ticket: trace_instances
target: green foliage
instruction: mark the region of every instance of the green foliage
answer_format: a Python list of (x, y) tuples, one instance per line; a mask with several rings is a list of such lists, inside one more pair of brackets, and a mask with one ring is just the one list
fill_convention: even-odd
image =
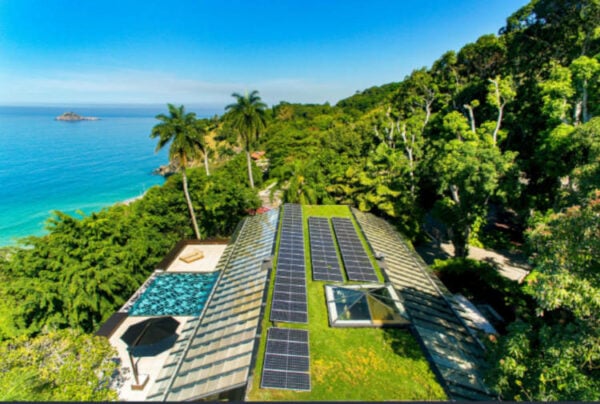
[(580, 126), (574, 131), (569, 150), (573, 156), (571, 162), (573, 163), (572, 167), (571, 176), (576, 187), (572, 188), (573, 192), (573, 196), (576, 201), (580, 201), (596, 189), (600, 189), (600, 117), (595, 117), (585, 124)]
[(168, 103), (169, 115), (161, 114), (157, 115), (156, 119), (162, 122), (153, 127), (150, 137), (154, 138), (158, 138), (157, 151), (170, 143), (169, 154), (170, 159), (177, 158), (182, 167), (187, 167), (187, 163), (201, 151), (205, 149), (206, 145), (204, 138), (204, 125), (197, 120), (195, 113), (187, 113), (183, 105), (177, 107)]
[(506, 48), (504, 38), (490, 34), (481, 36), (476, 42), (465, 45), (459, 52), (457, 56), (459, 67), (462, 75), (473, 77), (477, 80), (486, 80), (499, 74), (505, 62), (506, 54)]
[(438, 217), (446, 223), (452, 230), (452, 240), (456, 250), (457, 257), (467, 257), (466, 243), (469, 238), (472, 227), (478, 217), (485, 216), (487, 209), (487, 202), (491, 196), (503, 197), (500, 185), (503, 176), (510, 172), (516, 154), (509, 152), (502, 153), (499, 148), (487, 140), (471, 140), (463, 141), (456, 139), (444, 143), (441, 147), (441, 152), (432, 163), (437, 174), (438, 191), (443, 197), (437, 204), (436, 212)]
[(226, 119), (230, 120), (233, 128), (238, 131), (243, 142), (244, 148), (249, 153), (252, 147), (258, 139), (259, 135), (263, 132), (266, 126), (266, 110), (267, 106), (261, 100), (257, 90), (243, 95), (236, 93), (231, 94), (236, 99), (236, 103), (228, 105), (226, 109), (228, 112)]
[(0, 343), (0, 354), (2, 361), (0, 372), (0, 400), (5, 401), (113, 401), (117, 399), (116, 391), (110, 388), (118, 364), (112, 359), (116, 356), (116, 352), (105, 338), (90, 336), (69, 330), (48, 333), (31, 339), (23, 337)]
[(571, 104), (571, 98), (574, 94), (574, 90), (572, 84), (572, 75), (570, 70), (554, 61), (550, 62), (550, 73), (548, 79), (539, 83), (542, 96), (543, 106), (542, 111), (550, 120), (556, 123), (562, 122), (565, 123), (569, 121)]
[(527, 290), (535, 300), (537, 305), (530, 308), (537, 316), (524, 310), (520, 313), (523, 319), (512, 324), (508, 333), (491, 349), (488, 376), (490, 383), (507, 399), (542, 401), (554, 400), (595, 401), (600, 399), (600, 320), (600, 254), (600, 191), (596, 191), (582, 206), (574, 206), (559, 213), (550, 212), (535, 218), (535, 226), (528, 231), (529, 242), (534, 250), (535, 271), (527, 278)]
[(529, 242), (535, 252), (536, 276), (531, 281), (532, 292), (537, 297), (539, 315), (547, 311), (560, 309), (567, 310), (577, 318), (588, 319), (600, 323), (600, 318), (596, 318), (600, 310), (600, 191), (596, 191), (584, 206), (573, 206), (560, 213), (548, 213), (528, 233)]
[(370, 110), (382, 103), (384, 103), (391, 97), (398, 87), (400, 83), (390, 83), (380, 86), (372, 87), (362, 91), (358, 91), (355, 95), (339, 101), (336, 106), (344, 109), (357, 116)]
[(592, 338), (586, 326), (575, 321), (564, 324), (558, 323), (548, 324), (540, 320), (516, 321), (509, 326), (507, 335), (494, 345), (489, 355), (489, 362), (495, 365), (488, 372), (487, 381), (489, 385), (499, 391), (505, 400), (530, 401), (596, 401), (600, 400), (600, 379), (597, 370), (586, 370), (589, 359), (593, 359), (597, 363), (599, 355), (599, 344), (598, 335)]
[(331, 203), (332, 199), (328, 195), (325, 186), (326, 182), (321, 168), (317, 162), (313, 160), (295, 160), (291, 166), (286, 166), (291, 170), (286, 177), (286, 183), (283, 195), (283, 200), (289, 203), (310, 204)]
[[(215, 179), (210, 180), (214, 182), (221, 182), (230, 186), (247, 188), (248, 177), (247, 170), (247, 163), (244, 154), (237, 154), (225, 163), (214, 173)], [(254, 162), (252, 160), (252, 174), (254, 182), (257, 187), (261, 187), (263, 184), (262, 174)], [(200, 180), (201, 175), (197, 171), (193, 174), (197, 180)], [(253, 190), (249, 192), (256, 194)]]
[(477, 216), (474, 220), (471, 226), (471, 230), (469, 233), (469, 238), (467, 241), (468, 245), (481, 248), (485, 248), (481, 240), (483, 235), (483, 228), (486, 222), (486, 218), (482, 216)]

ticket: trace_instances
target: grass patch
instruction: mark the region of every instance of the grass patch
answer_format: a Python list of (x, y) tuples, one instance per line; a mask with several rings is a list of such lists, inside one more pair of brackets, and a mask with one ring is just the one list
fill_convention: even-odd
[[(259, 349), (253, 376), (253, 383), (247, 395), (248, 399), (254, 401), (272, 401), (362, 400), (371, 401), (398, 400), (445, 400), (446, 396), (431, 370), (428, 363), (414, 337), (405, 329), (351, 328), (329, 328), (324, 289), (325, 282), (313, 281), (310, 266), (307, 221), (308, 216), (337, 217), (353, 217), (347, 206), (303, 206), (307, 278), (307, 291), (309, 323), (305, 325), (283, 324), (274, 324), (269, 321), (270, 304), (273, 291), (274, 271), (271, 275)], [(310, 364), (312, 391), (306, 392), (260, 388), (260, 384), (266, 341), (266, 329), (272, 326), (307, 329), (309, 333)], [(364, 237), (359, 233), (365, 245)]]

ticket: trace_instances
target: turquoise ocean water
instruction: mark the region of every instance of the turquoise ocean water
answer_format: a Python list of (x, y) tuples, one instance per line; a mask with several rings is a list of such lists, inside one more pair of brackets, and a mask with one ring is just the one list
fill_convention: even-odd
[[(45, 234), (44, 223), (55, 209), (74, 215), (78, 209), (88, 214), (118, 202), (141, 195), (150, 187), (164, 182), (163, 178), (152, 174), (153, 169), (168, 161), (166, 149), (155, 154), (156, 140), (149, 137), (152, 128), (157, 122), (153, 116), (163, 111), (159, 108), (77, 108), (67, 109), (60, 107), (0, 107), (0, 246), (15, 244), (16, 239), (24, 236)], [(81, 115), (100, 117), (99, 121), (62, 122), (53, 119), (69, 109)]]

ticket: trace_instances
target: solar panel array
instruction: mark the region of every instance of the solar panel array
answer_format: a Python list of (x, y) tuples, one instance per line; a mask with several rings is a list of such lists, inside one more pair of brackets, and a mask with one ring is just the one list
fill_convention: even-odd
[(308, 334), (306, 330), (280, 328), (269, 328), (267, 338), (261, 383), (261, 388), (272, 388), (311, 391), (310, 376)]
[(374, 268), (367, 254), (352, 222), (350, 218), (339, 218), (333, 217), (332, 221), (336, 237), (341, 253), (348, 278), (351, 281), (362, 281), (377, 282), (379, 281)]
[(309, 217), (308, 221), (310, 241), (311, 263), (312, 265), (313, 279), (319, 281), (332, 281), (343, 282), (343, 277), (341, 271), (331, 230), (328, 219), (323, 217)]
[(302, 323), (308, 323), (304, 240), (301, 206), (296, 204), (285, 204), (283, 211), (279, 251), (277, 260), (275, 280), (270, 317), (271, 321)]

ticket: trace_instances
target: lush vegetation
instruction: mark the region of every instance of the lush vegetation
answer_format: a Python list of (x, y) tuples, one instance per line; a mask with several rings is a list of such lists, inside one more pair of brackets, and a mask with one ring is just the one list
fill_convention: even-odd
[(580, 206), (573, 206), (560, 213), (548, 213), (534, 219), (536, 223), (528, 232), (530, 243), (535, 250), (534, 259), (537, 268), (528, 278), (526, 290), (535, 300), (536, 305), (521, 309), (519, 318), (509, 326), (507, 335), (491, 348), (489, 381), (500, 391), (509, 397), (521, 400), (536, 401), (570, 400), (575, 401), (600, 401), (600, 274), (600, 190), (596, 192)]
[[(200, 119), (172, 105), (155, 130), (161, 148), (172, 138), (172, 155), (181, 158), (183, 170), (130, 206), (118, 205), (88, 216), (72, 217), (58, 212), (48, 221), (49, 235), (25, 239), (23, 248), (5, 248), (0, 257), (0, 340), (34, 337), (59, 329), (68, 328), (90, 333), (135, 290), (178, 239), (199, 236), (227, 235), (246, 212), (260, 205), (254, 186), (275, 182), (285, 201), (306, 204), (346, 204), (385, 217), (416, 243), (426, 238), (422, 228), (425, 218), (434, 218), (445, 225), (442, 236), (454, 244), (457, 260), (437, 265), (441, 276), (473, 299), (494, 298), (514, 320), (489, 348), (488, 383), (505, 399), (548, 400), (599, 400), (600, 328), (597, 317), (600, 285), (598, 211), (600, 183), (600, 2), (596, 0), (533, 0), (510, 16), (498, 35), (484, 35), (456, 52), (446, 52), (429, 67), (418, 68), (400, 81), (366, 89), (334, 105), (302, 105), (283, 102), (268, 108), (255, 91), (242, 95), (234, 94), (235, 101), (220, 118)], [(504, 283), (487, 266), (465, 261), (470, 245), (499, 244), (485, 232), (491, 206), (495, 211), (512, 216), (512, 234), (525, 243), (521, 251), (530, 255), (535, 270), (522, 286)], [(270, 166), (262, 173), (251, 159), (251, 150), (265, 150)]]
[[(408, 329), (357, 328), (329, 328), (328, 315), (325, 305), (324, 282), (316, 281), (309, 275), (307, 279), (307, 292), (309, 323), (305, 325), (272, 324), (266, 315), (261, 326), (263, 331), (272, 326), (308, 329), (310, 335), (311, 375), (311, 392), (302, 392), (272, 389), (259, 389), (266, 341), (266, 332), (262, 333), (261, 344), (258, 351), (252, 389), (247, 396), (254, 401), (274, 400), (279, 401), (317, 401), (321, 400), (364, 401), (379, 401), (403, 399), (408, 400), (444, 400), (445, 396), (443, 390), (436, 380), (421, 349)], [(352, 217), (349, 208), (342, 206), (303, 206), (304, 234), (308, 235), (307, 216), (336, 217)], [(270, 297), (265, 308), (265, 313), (270, 313)], [(305, 251), (310, 251), (307, 235), (305, 241)], [(310, 257), (307, 253), (305, 259), (309, 269)], [(268, 292), (273, 294), (273, 281)]]
[(109, 359), (116, 354), (105, 338), (95, 337), (71, 330), (61, 330), (29, 339), (25, 336), (0, 343), (0, 354), (2, 361), (0, 368), (0, 401), (107, 401), (116, 399), (116, 393), (111, 385), (119, 380), (112, 377), (117, 368), (117, 363)]

